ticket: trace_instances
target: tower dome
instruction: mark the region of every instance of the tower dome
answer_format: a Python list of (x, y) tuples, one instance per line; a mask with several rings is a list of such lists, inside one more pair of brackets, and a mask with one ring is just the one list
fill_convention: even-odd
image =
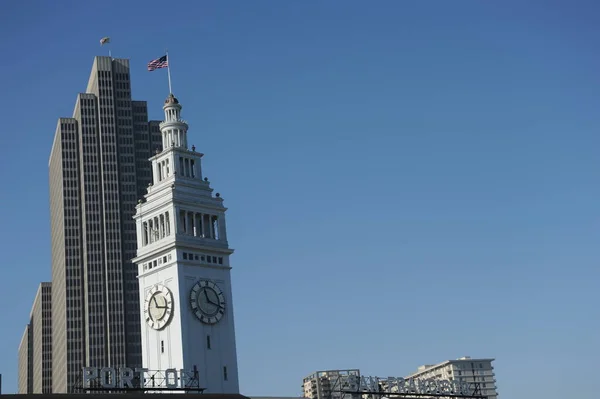
[(179, 102), (177, 98), (171, 93), (170, 93), (168, 97), (167, 97), (165, 101), (165, 105), (170, 104), (179, 104)]

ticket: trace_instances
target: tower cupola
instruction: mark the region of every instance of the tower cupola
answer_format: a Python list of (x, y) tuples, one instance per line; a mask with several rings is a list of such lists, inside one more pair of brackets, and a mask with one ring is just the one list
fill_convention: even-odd
[(162, 135), (163, 149), (166, 149), (170, 147), (179, 147), (187, 149), (187, 133), (188, 127), (187, 122), (181, 119), (181, 111), (182, 107), (177, 98), (171, 93), (166, 99), (164, 103), (163, 109), (165, 113), (165, 117), (164, 121), (160, 123), (160, 127)]

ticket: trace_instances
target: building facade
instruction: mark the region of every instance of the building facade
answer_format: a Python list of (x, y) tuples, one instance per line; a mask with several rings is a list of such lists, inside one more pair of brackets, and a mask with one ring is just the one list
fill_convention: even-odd
[(310, 399), (357, 399), (362, 395), (356, 394), (350, 394), (341, 392), (346, 389), (350, 390), (350, 387), (358, 387), (360, 380), (360, 371), (357, 369), (349, 369), (345, 370), (334, 370), (318, 371), (311, 374), (304, 378), (302, 386), (303, 396)]
[(28, 394), (33, 393), (33, 361), (32, 356), (33, 352), (32, 331), (31, 323), (26, 325), (18, 350), (18, 394)]
[(458, 381), (468, 383), (472, 386), (478, 385), (480, 390), (480, 394), (490, 399), (495, 399), (498, 397), (495, 377), (492, 364), (494, 360), (489, 358), (474, 359), (467, 356), (454, 360), (450, 360), (437, 364), (420, 366), (416, 372), (404, 378), (428, 379), (427, 378), (441, 379), (451, 381)]
[(152, 156), (153, 184), (147, 188), (145, 199), (138, 204), (135, 218), (137, 225), (137, 262), (139, 273), (139, 301), (141, 308), (143, 367), (151, 370), (182, 369), (188, 371), (197, 370), (197, 382), (209, 394), (217, 393), (238, 394), (239, 390), (231, 279), (230, 255), (234, 252), (228, 245), (223, 200), (218, 193), (214, 194), (207, 177), (203, 179), (201, 164), (202, 153), (196, 151), (195, 147), (188, 148), (187, 123), (181, 119), (181, 104), (171, 93), (164, 103), (165, 120), (160, 125), (163, 150)]
[(59, 118), (50, 157), (49, 166), (52, 260), (52, 390), (56, 393), (72, 392), (80, 378), (82, 367), (128, 366), (141, 367), (140, 323), (137, 267), (130, 260), (136, 256), (136, 232), (133, 217), (138, 197), (152, 180), (151, 166), (148, 159), (156, 148), (162, 149), (162, 142), (156, 134), (157, 122), (148, 122), (146, 102), (132, 101), (129, 60), (106, 57), (95, 57), (86, 92), (78, 94), (72, 118)]
[(32, 372), (33, 384), (33, 393), (52, 393), (52, 344), (51, 291), (52, 287), (50, 282), (42, 282), (39, 287), (34, 301), (31, 313), (32, 337), (32, 344), (33, 352), (32, 356), (33, 368)]

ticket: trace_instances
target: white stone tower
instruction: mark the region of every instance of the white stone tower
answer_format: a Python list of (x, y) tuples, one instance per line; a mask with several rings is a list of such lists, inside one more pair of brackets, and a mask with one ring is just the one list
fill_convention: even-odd
[(214, 195), (207, 178), (202, 178), (201, 159), (203, 155), (193, 148), (188, 150), (187, 123), (180, 118), (181, 104), (171, 93), (164, 103), (165, 119), (161, 124), (163, 150), (152, 157), (153, 182), (143, 200), (136, 207), (137, 238), (138, 250), (134, 262), (138, 265), (142, 324), (142, 349), (143, 367), (152, 370), (182, 369), (191, 370), (196, 367), (199, 372), (199, 385), (209, 393), (239, 393), (237, 361), (229, 257), (234, 251), (228, 247), (223, 201), (218, 193)]

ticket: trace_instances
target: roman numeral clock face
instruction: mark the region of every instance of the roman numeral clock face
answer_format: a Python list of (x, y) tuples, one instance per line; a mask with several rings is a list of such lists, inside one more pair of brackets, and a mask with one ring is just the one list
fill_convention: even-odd
[(192, 310), (196, 317), (202, 322), (206, 324), (217, 324), (222, 318), (225, 311), (225, 297), (220, 287), (211, 281), (205, 280), (199, 280), (192, 288), (190, 295), (190, 302)]
[(144, 307), (145, 320), (150, 327), (156, 330), (161, 330), (169, 324), (173, 313), (173, 296), (171, 291), (165, 286), (161, 284), (157, 284), (151, 288), (146, 297)]

